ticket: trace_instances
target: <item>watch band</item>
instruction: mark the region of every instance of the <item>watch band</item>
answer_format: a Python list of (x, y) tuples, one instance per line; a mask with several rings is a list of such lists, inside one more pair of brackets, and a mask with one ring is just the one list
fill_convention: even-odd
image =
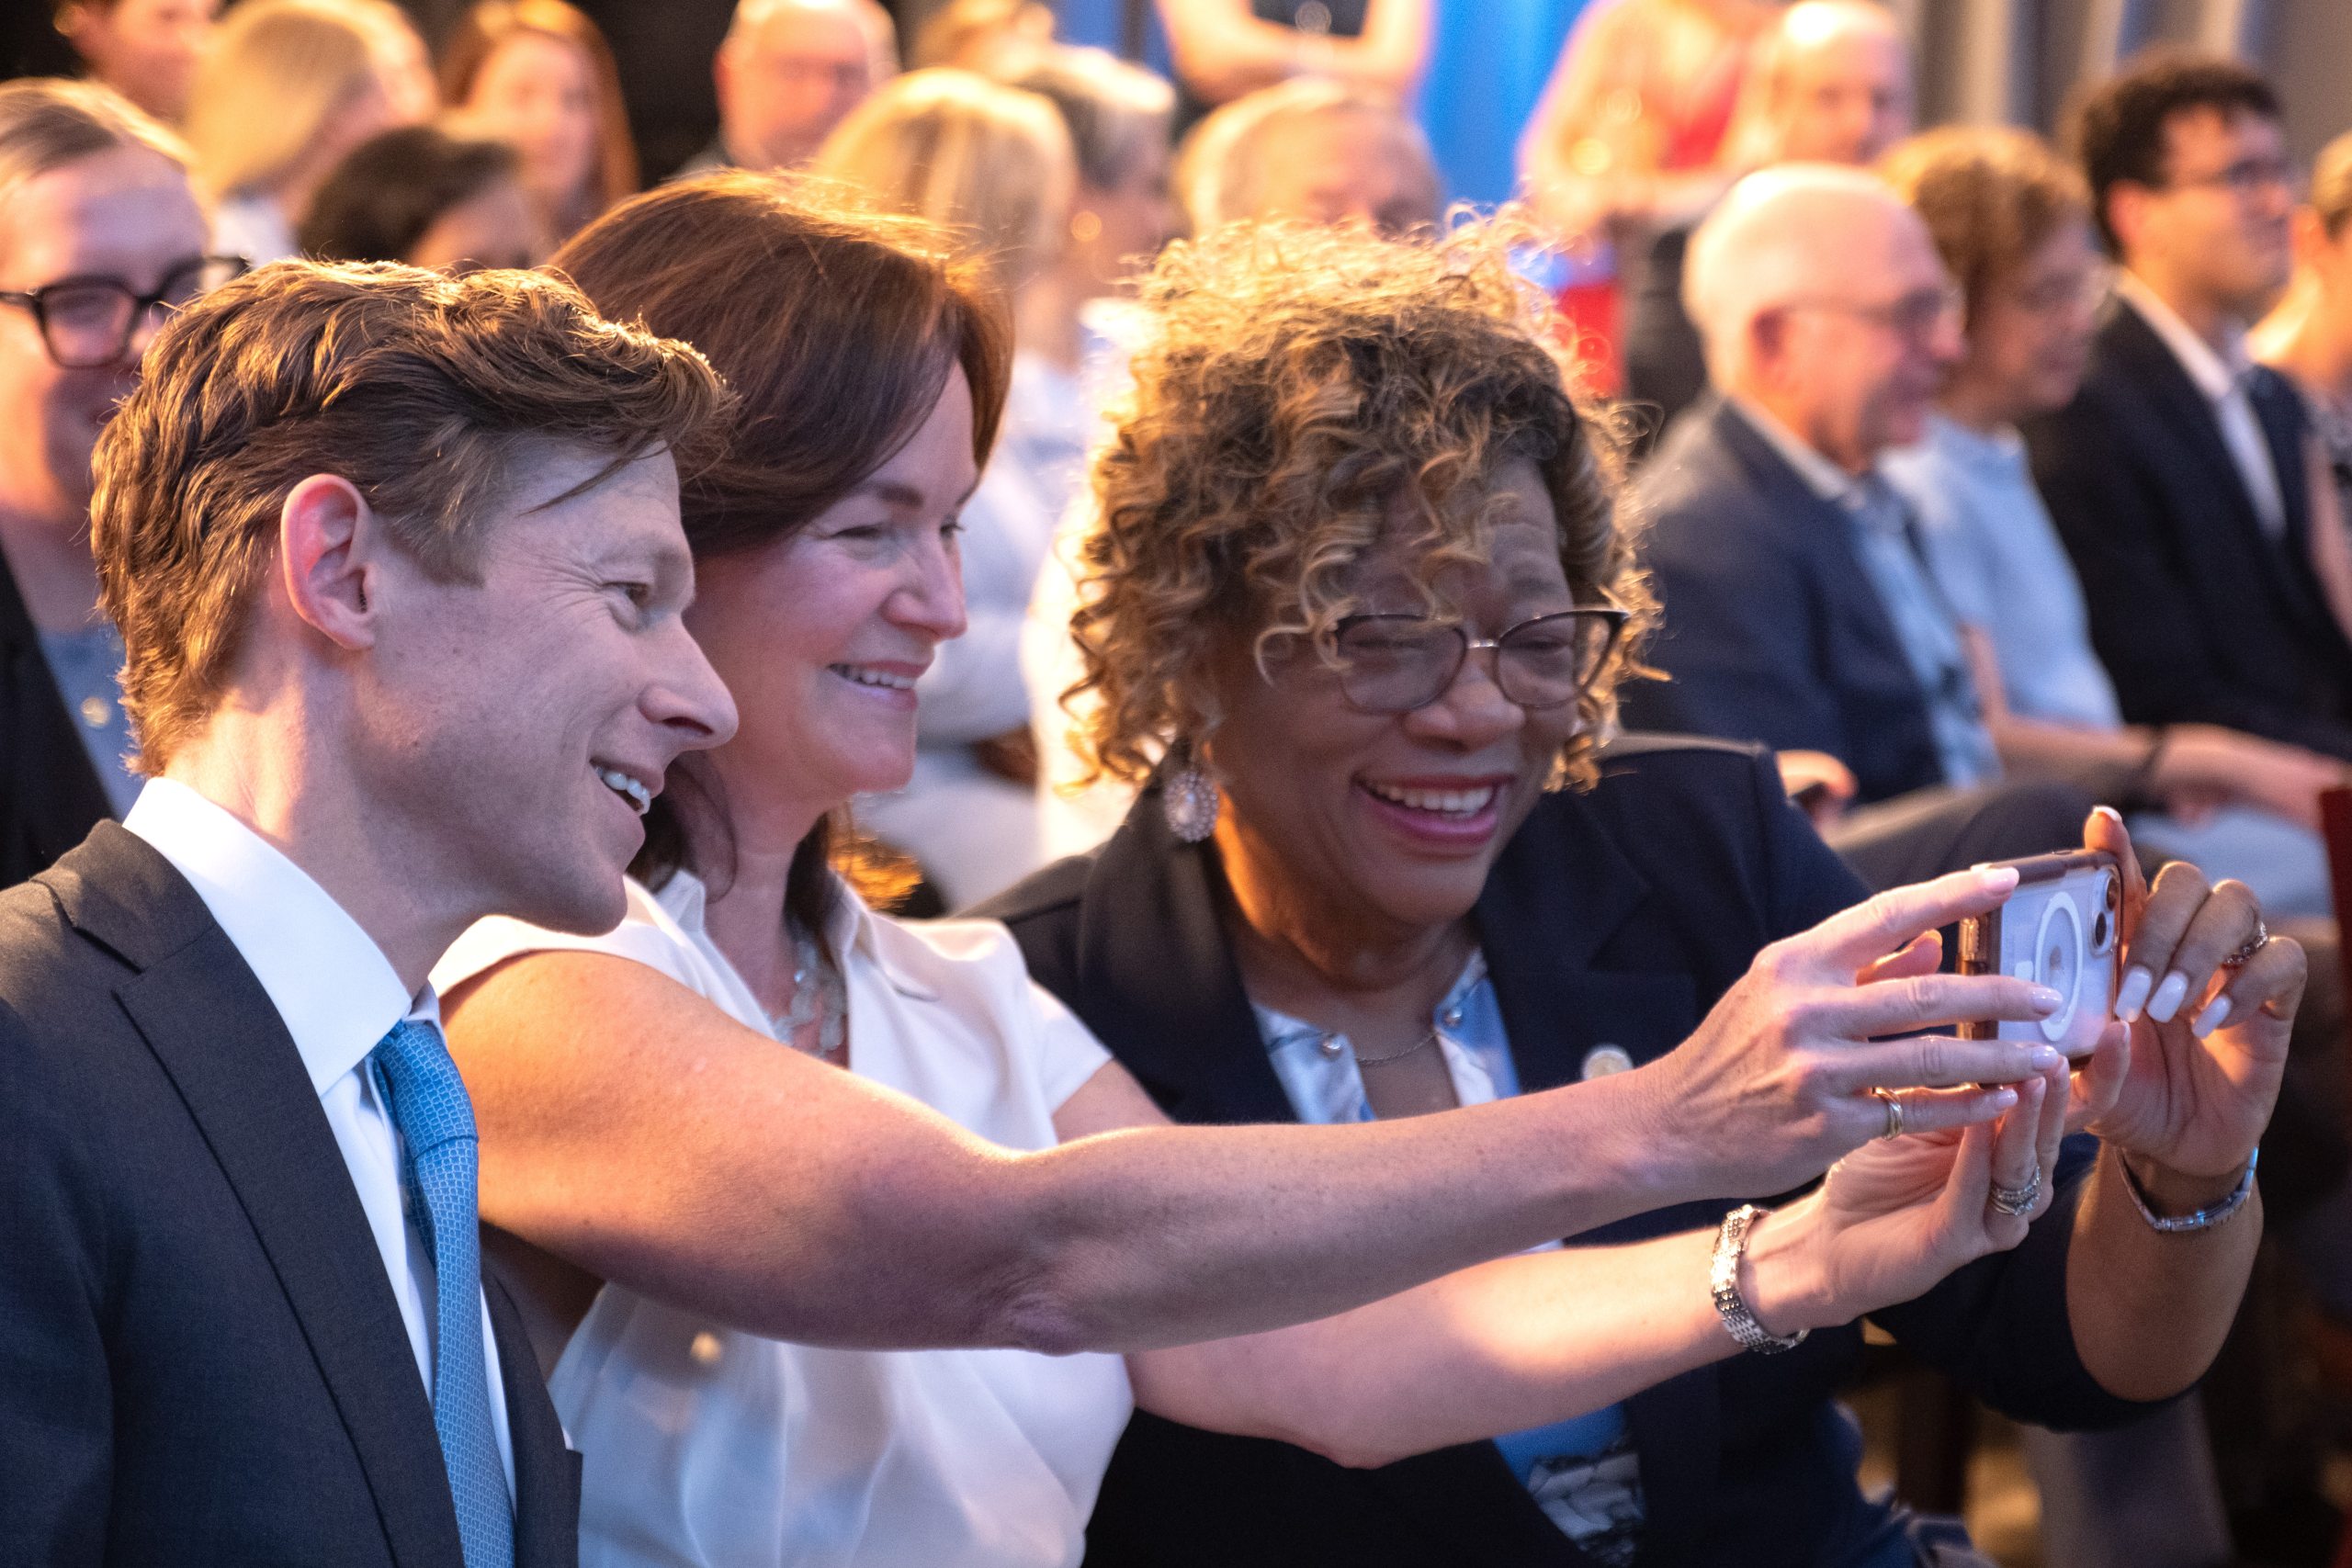
[(1762, 1354), (1773, 1354), (1794, 1348), (1806, 1338), (1809, 1329), (1786, 1337), (1772, 1335), (1760, 1324), (1740, 1296), (1737, 1286), (1738, 1266), (1755, 1221), (1770, 1211), (1747, 1203), (1725, 1215), (1713, 1255), (1710, 1275), (1711, 1295), (1727, 1333), (1745, 1349)]
[(2251, 1153), (2240, 1180), (2233, 1191), (2216, 1204), (2179, 1216), (2158, 1216), (2154, 1211), (2140, 1182), (2119, 1150), (2117, 1161), (2127, 1191), (2139, 1213), (2151, 1228), (2162, 1234), (2182, 1234), (2211, 1228), (2229, 1220), (2244, 1207), (2253, 1190), (2259, 1154), (2258, 1146)]

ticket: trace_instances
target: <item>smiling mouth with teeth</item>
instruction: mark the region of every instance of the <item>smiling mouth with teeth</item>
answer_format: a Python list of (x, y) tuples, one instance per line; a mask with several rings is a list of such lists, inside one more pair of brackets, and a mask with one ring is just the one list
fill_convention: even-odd
[(851, 682), (871, 687), (898, 691), (913, 691), (917, 685), (916, 678), (852, 665), (836, 664), (828, 667), (831, 671)]
[(1368, 793), (1387, 803), (1412, 810), (1453, 817), (1467, 818), (1475, 816), (1490, 807), (1498, 793), (1498, 786), (1490, 784), (1462, 790), (1430, 790), (1399, 788), (1366, 783), (1363, 785)]
[(606, 786), (629, 802), (638, 815), (643, 817), (650, 809), (653, 794), (646, 785), (631, 776), (612, 768), (599, 767), (596, 771), (599, 778)]

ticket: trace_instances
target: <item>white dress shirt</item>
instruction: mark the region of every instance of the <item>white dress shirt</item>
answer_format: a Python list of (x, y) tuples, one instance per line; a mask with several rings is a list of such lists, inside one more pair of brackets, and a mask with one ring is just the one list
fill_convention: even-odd
[[(1085, 1524), (1133, 1402), (1123, 1358), (1102, 1353), (1054, 1357), (1009, 1348), (884, 1352), (813, 1348), (762, 1337), (608, 1282), (571, 1337), (548, 1382), (559, 1413), (585, 1459), (581, 1529), (582, 1568), (1074, 1568), (1083, 1555)], [(845, 888), (823, 939), (845, 978), (850, 1070), (918, 1100), (997, 1145), (1025, 1150), (1055, 1145), (1054, 1112), (1111, 1059), (1064, 1005), (1030, 980), (1019, 949), (1001, 924), (973, 919), (902, 923), (870, 912)], [(707, 931), (703, 884), (680, 872), (656, 896), (631, 880), (626, 919), (604, 937), (579, 937), (500, 919), (477, 923), (435, 966), (435, 983), (447, 989), (516, 954), (548, 949), (601, 953), (643, 964), (710, 1002), (743, 1028), (773, 1039), (775, 1032), (752, 991)]]
[(2247, 378), (2254, 366), (2244, 346), (2242, 332), (2233, 326), (2220, 352), (2199, 336), (2155, 291), (2127, 270), (2116, 275), (2115, 291), (2158, 336), (2214, 412), (2222, 437), (2264, 531), (2275, 539), (2284, 532), (2286, 522), (2282, 494), (2273, 458), (2247, 390)]
[[(369, 1054), (395, 1024), (411, 1018), (439, 1027), (437, 998), (430, 984), (411, 997), (379, 948), (345, 909), (301, 869), (232, 814), (175, 780), (149, 779), (123, 824), (162, 855), (188, 881), (262, 986), (301, 1056), (368, 1221), (430, 1399), (435, 1330), (434, 1260), (419, 1227), (405, 1217), (397, 1133), (365, 1066)], [(514, 1464), (498, 1352), (484, 1303), (482, 1329), (492, 1427), (512, 1497)]]

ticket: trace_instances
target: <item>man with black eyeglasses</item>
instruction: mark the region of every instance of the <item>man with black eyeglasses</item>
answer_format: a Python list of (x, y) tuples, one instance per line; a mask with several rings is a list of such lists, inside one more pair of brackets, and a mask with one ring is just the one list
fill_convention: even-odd
[(207, 224), (175, 138), (112, 92), (90, 84), (30, 79), (0, 85), (0, 886), (31, 876), (81, 840), (99, 818), (126, 811), (137, 787), (122, 759), (132, 744), (115, 683), (124, 649), (113, 627), (96, 614), (97, 582), (87, 540), (92, 453), (100, 431), (133, 382), (139, 357), (164, 309), (190, 299), (239, 265), (206, 256)]
[(2099, 88), (2077, 111), (2075, 136), (2101, 232), (2120, 268), (2083, 389), (2068, 407), (2024, 424), (2036, 479), (2082, 580), (2095, 647), (2114, 680), (2125, 718), (2140, 724), (2218, 723), (2343, 758), (2352, 758), (2352, 647), (2332, 615), (2311, 559), (2305, 419), (2291, 388), (2246, 355), (2243, 331), (2288, 278), (2295, 177), (2286, 157), (2278, 101), (2266, 80), (2231, 61), (2167, 52), (2148, 57)]

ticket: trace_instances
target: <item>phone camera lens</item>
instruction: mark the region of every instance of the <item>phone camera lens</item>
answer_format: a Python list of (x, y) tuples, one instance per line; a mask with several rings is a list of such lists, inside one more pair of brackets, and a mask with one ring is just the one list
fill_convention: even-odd
[(2092, 925), (2092, 943), (2094, 952), (2105, 952), (2109, 945), (2112, 933), (2110, 918), (2107, 910), (2103, 908), (2095, 913)]

